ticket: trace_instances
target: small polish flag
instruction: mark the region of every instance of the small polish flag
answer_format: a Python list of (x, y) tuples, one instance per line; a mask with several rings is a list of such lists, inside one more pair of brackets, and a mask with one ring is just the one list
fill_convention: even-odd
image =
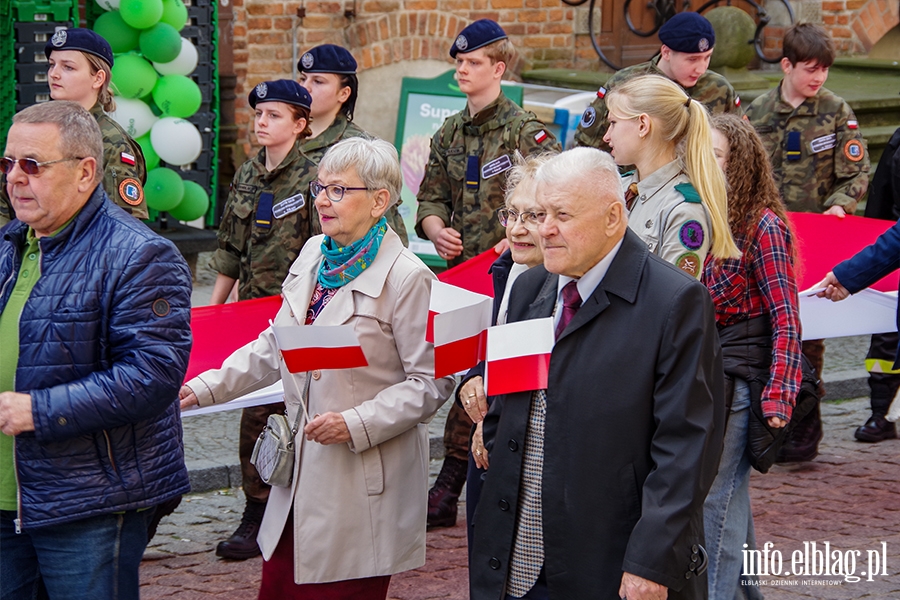
[(136, 160), (134, 156), (126, 152), (122, 152), (120, 158), (121, 158), (121, 162), (132, 166), (136, 165)]
[(487, 334), (487, 354), (485, 374), (485, 388), (488, 395), (495, 395), (543, 389), (547, 387), (551, 354), (555, 341), (553, 317), (529, 320), (489, 328)]
[(858, 122), (855, 120), (848, 120), (847, 125), (848, 129), (858, 129)]
[(332, 326), (272, 326), (280, 350), (288, 369), (293, 374), (318, 369), (344, 369), (368, 366), (367, 361), (352, 325)]
[(435, 344), (435, 377), (441, 377), (469, 369), (485, 359), (486, 331), (490, 325), (492, 302), (490, 297), (479, 294), (440, 282), (433, 282), (425, 340)]
[(536, 134), (535, 134), (534, 138), (537, 143), (542, 143), (546, 138), (547, 140), (548, 135), (545, 130), (541, 130), (541, 131)]
[(597, 92), (597, 97), (601, 99), (605, 98), (605, 96), (607, 93), (607, 91), (605, 87), (600, 87)]
[(736, 107), (740, 107), (741, 103), (741, 100), (739, 96), (736, 96), (735, 99), (735, 105)]

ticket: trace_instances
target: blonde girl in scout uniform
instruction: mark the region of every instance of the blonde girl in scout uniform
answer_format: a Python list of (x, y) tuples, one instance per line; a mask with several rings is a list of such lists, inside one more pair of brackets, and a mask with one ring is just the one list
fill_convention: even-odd
[[(218, 233), (219, 246), (209, 266), (218, 273), (210, 304), (224, 304), (237, 281), (239, 300), (279, 295), (282, 284), (305, 242), (313, 235), (308, 184), (303, 185), (315, 171), (315, 165), (299, 154), (298, 145), (310, 135), (309, 119), (312, 100), (308, 91), (291, 79), (261, 82), (249, 93), (249, 104), (255, 110), (254, 131), (262, 148), (255, 157), (245, 162), (235, 174)], [(241, 421), (239, 451), (243, 486), (247, 503), (241, 524), (230, 538), (217, 545), (217, 556), (239, 560), (259, 555), (256, 538), (270, 491), (249, 461), (254, 442), (264, 427), (269, 415), (284, 411), (284, 403), (244, 408)]]
[(731, 234), (727, 219), (726, 191), (724, 178), (715, 161), (707, 111), (702, 104), (690, 98), (677, 84), (662, 76), (648, 75), (634, 78), (619, 86), (607, 96), (610, 125), (604, 137), (618, 165), (636, 165), (636, 170), (624, 176), (622, 182), (629, 215), (629, 227), (645, 241), (650, 251), (699, 279), (707, 254), (721, 259), (740, 256)]
[[(349, 51), (342, 47), (332, 44), (324, 44), (315, 47), (304, 53), (298, 62), (299, 82), (309, 93), (313, 101), (310, 110), (310, 136), (298, 144), (301, 154), (317, 165), (327, 150), (341, 140), (356, 137), (372, 137), (352, 121), (358, 94), (357, 63)], [(408, 243), (406, 228), (397, 209), (398, 202), (385, 213), (389, 224), (400, 237), (405, 247)], [(303, 189), (307, 189), (314, 178), (317, 170), (313, 169), (309, 180)], [(319, 224), (315, 214), (311, 221), (317, 233)]]
[(79, 103), (94, 116), (100, 126), (104, 145), (104, 171), (103, 186), (111, 200), (137, 218), (148, 219), (148, 214), (143, 189), (146, 178), (145, 161), (139, 145), (112, 119), (106, 113), (115, 111), (115, 102), (110, 88), (111, 70), (114, 61), (112, 50), (104, 38), (89, 29), (74, 28), (57, 31), (47, 43), (44, 50), (49, 62), (48, 77), (51, 98), (55, 100), (67, 100)]

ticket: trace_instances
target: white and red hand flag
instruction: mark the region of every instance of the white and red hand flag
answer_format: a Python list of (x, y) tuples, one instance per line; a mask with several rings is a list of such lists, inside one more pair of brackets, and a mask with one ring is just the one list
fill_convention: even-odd
[(485, 387), (487, 395), (495, 395), (543, 389), (548, 387), (548, 377), (551, 354), (555, 341), (553, 317), (516, 322), (489, 328), (487, 332), (487, 353), (485, 375)]
[(490, 325), (492, 302), (490, 297), (465, 290), (455, 286), (435, 281), (432, 286), (426, 340), (435, 344), (435, 377), (441, 377), (469, 369), (485, 359), (486, 331)]
[(318, 369), (344, 369), (368, 366), (367, 361), (352, 325), (332, 326), (273, 326), (273, 330), (286, 365), (291, 374)]

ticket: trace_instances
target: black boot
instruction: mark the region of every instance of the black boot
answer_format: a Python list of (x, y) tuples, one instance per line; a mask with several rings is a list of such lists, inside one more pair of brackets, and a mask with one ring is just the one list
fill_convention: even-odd
[(468, 465), (467, 461), (447, 456), (444, 460), (441, 470), (435, 482), (428, 495), (428, 507), (427, 524), (429, 529), (454, 526), (456, 522), (458, 509), (458, 499), (466, 479)]
[(228, 539), (219, 543), (216, 548), (216, 556), (236, 560), (243, 560), (255, 557), (261, 554), (256, 539), (267, 504), (248, 500), (239, 527)]
[(857, 440), (864, 442), (874, 443), (889, 439), (897, 439), (896, 424), (886, 420), (884, 415), (873, 414), (864, 425), (860, 427), (856, 430), (854, 435)]

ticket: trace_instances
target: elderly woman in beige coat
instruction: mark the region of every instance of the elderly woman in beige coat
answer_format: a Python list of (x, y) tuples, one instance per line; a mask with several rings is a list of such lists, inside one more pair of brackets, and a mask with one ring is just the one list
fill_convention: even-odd
[(400, 195), (401, 174), (396, 151), (387, 141), (352, 138), (336, 144), (324, 157), (311, 190), (324, 234), (308, 240), (283, 285), (283, 304), (274, 321), (276, 325), (352, 325), (368, 362), (368, 367), (290, 374), (280, 359), (272, 327), (228, 358), (220, 369), (208, 371), (188, 382), (182, 390), (182, 407), (223, 403), (283, 379), (289, 421), (293, 423), (301, 409), (298, 395), (308, 381), (308, 423), (301, 415), (292, 486), (272, 488), (258, 539), (265, 560), (259, 598), (384, 599), (392, 574), (422, 566), (425, 561), (426, 501), (428, 454), (427, 423), (452, 391), (453, 378), (434, 379), (433, 347), (424, 341), (432, 274), (387, 225), (383, 215)]

